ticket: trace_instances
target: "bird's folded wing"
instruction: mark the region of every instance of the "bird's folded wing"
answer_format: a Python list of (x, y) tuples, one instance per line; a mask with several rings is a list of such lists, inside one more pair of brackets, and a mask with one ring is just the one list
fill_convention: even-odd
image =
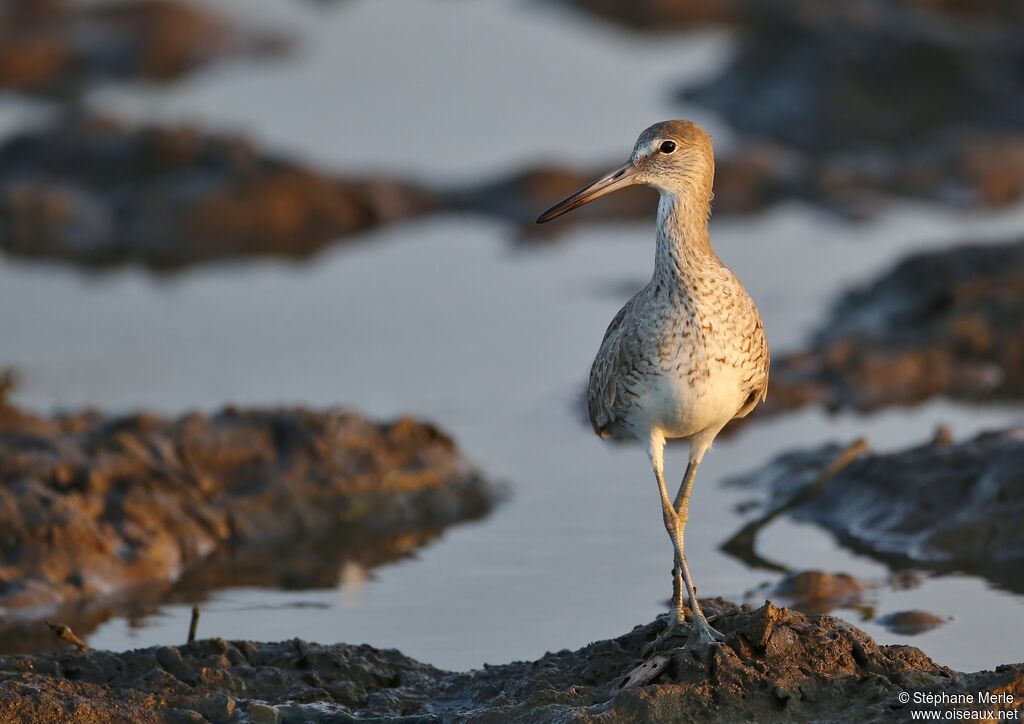
[(629, 361), (631, 349), (636, 341), (628, 325), (629, 313), (633, 300), (629, 301), (618, 313), (608, 326), (598, 353), (592, 365), (588, 387), (587, 401), (589, 418), (596, 433), (601, 434), (609, 432), (609, 428), (616, 422), (616, 414), (624, 395), (628, 394), (622, 387), (626, 382), (631, 366)]

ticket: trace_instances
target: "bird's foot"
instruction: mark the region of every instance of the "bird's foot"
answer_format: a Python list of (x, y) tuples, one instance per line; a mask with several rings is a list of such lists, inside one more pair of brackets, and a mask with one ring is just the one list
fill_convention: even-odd
[(690, 628), (688, 624), (680, 620), (676, 615), (670, 614), (666, 628), (657, 635), (654, 640), (644, 646), (640, 655), (645, 659), (649, 659), (659, 652), (679, 647), (679, 639), (686, 639), (690, 633)]
[(696, 647), (703, 648), (711, 644), (722, 642), (725, 640), (725, 635), (710, 625), (705, 617), (702, 616), (698, 617), (694, 617), (689, 626), (689, 635), (686, 642), (686, 648)]
[(674, 657), (704, 652), (709, 646), (725, 641), (725, 635), (711, 626), (705, 616), (695, 617), (688, 623), (679, 622), (673, 615), (668, 626), (654, 640), (645, 646), (641, 653), (643, 662), (614, 682), (612, 686), (613, 693), (647, 684), (663, 672)]

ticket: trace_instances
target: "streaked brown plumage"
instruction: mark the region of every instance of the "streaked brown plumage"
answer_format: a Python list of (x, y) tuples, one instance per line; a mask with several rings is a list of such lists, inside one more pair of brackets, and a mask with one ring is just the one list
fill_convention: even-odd
[[(669, 631), (685, 627), (684, 585), (693, 619), (688, 627), (690, 643), (708, 643), (721, 637), (708, 623), (699, 606), (685, 556), (684, 533), (692, 484), (701, 459), (721, 429), (733, 418), (746, 416), (767, 394), (769, 354), (760, 313), (738, 279), (720, 260), (709, 243), (708, 224), (715, 162), (710, 137), (697, 125), (688, 121), (668, 121), (652, 125), (641, 134), (627, 163), (543, 215), (540, 223), (626, 185), (644, 182), (660, 191), (655, 267), (650, 282), (625, 304), (609, 325), (591, 370), (587, 396), (589, 417), (596, 433), (606, 437), (636, 439), (646, 443), (662, 499), (664, 523), (675, 548), (673, 608)], [(662, 472), (665, 438), (690, 440), (689, 464), (676, 498), (670, 501)]]

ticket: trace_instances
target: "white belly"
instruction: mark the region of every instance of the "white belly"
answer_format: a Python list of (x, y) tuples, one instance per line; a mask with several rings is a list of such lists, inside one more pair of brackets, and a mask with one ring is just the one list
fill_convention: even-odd
[(666, 438), (687, 438), (709, 428), (717, 430), (733, 418), (740, 409), (745, 399), (742, 388), (740, 371), (730, 367), (723, 367), (712, 370), (712, 375), (696, 380), (692, 385), (688, 379), (664, 375), (648, 378), (638, 396), (638, 404), (633, 407), (633, 418), (628, 422), (636, 435), (641, 439), (652, 429), (660, 430)]

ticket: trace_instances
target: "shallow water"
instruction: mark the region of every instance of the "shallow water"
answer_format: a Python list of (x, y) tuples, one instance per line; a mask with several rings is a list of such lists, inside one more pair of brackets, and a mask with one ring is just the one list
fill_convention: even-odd
[[(662, 526), (656, 489), (641, 448), (604, 444), (592, 435), (574, 404), (605, 326), (624, 300), (623, 290), (649, 277), (653, 256), (651, 224), (576, 227), (554, 248), (515, 252), (508, 242), (514, 230), (492, 221), (446, 215), (365, 235), (365, 242), (333, 249), (306, 263), (257, 262), (201, 268), (164, 280), (135, 269), (91, 276), (57, 266), (0, 260), (0, 338), (5, 339), (3, 362), (24, 371), (16, 400), (41, 409), (94, 404), (106, 410), (214, 408), (226, 403), (350, 404), (382, 418), (406, 412), (436, 420), (488, 474), (512, 484), (512, 498), (486, 521), (457, 527), (412, 559), (369, 572), (350, 567), (340, 571), (338, 588), (324, 591), (223, 590), (205, 603), (199, 634), (243, 638), (365, 642), (393, 648), (445, 668), (466, 668), (524, 658), (622, 633), (659, 613), (670, 590), (671, 548)], [(680, 77), (710, 72), (729, 49), (723, 33), (646, 41), (543, 7), (508, 3), (349, 2), (332, 5), (234, 0), (217, 6), (292, 30), (301, 39), (299, 54), (281, 63), (224, 65), (171, 89), (109, 88), (93, 95), (94, 106), (161, 120), (200, 119), (206, 126), (240, 128), (269, 145), (333, 168), (389, 169), (442, 181), (492, 174), (549, 153), (580, 162), (625, 155), (636, 132), (656, 118), (692, 113), (671, 103), (667, 92)], [(824, 316), (835, 293), (882, 270), (909, 250), (936, 247), (968, 238), (997, 238), (1024, 228), (1024, 209), (974, 217), (903, 204), (876, 222), (854, 226), (794, 205), (748, 220), (714, 223), (718, 253), (743, 278), (763, 315), (775, 351), (795, 346)], [(1024, 420), (1019, 408), (975, 407), (937, 401), (908, 410), (831, 417), (815, 409), (758, 423), (717, 444), (700, 471), (686, 540), (700, 593), (738, 598), (774, 575), (750, 569), (716, 549), (742, 522), (733, 507), (751, 493), (718, 485), (788, 449), (866, 435), (876, 448), (895, 449), (928, 438), (939, 422), (960, 435)], [(1018, 627), (1022, 598), (992, 589), (978, 578), (946, 575), (904, 592), (882, 586), (873, 593), (878, 615), (917, 606), (955, 620), (910, 640), (943, 663), (966, 671), (1022, 658), (1019, 643), (1005, 633)], [(815, 527), (781, 520), (759, 542), (759, 552), (796, 569), (817, 568), (884, 581), (886, 568), (841, 549)], [(92, 645), (114, 649), (180, 641), (187, 631), (189, 606), (176, 604), (142, 620), (112, 619), (89, 637)], [(686, 450), (677, 446), (668, 453), (671, 477), (681, 476)], [(907, 641), (848, 614), (882, 642)]]

